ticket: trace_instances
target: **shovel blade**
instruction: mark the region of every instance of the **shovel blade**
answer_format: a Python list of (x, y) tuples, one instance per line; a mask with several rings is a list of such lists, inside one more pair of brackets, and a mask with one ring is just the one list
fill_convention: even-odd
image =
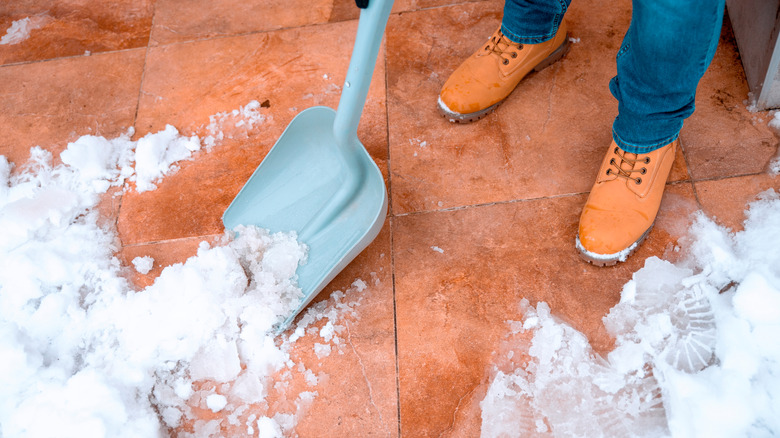
[(298, 313), (348, 264), (377, 236), (384, 222), (387, 210), (387, 196), (383, 175), (355, 135), (352, 145), (337, 141), (333, 134), (334, 110), (326, 107), (314, 107), (303, 111), (295, 117), (222, 216), (226, 229), (233, 229), (239, 225), (252, 225), (277, 232), (301, 231), (337, 197), (344, 195), (339, 189), (345, 186), (357, 187), (343, 203), (343, 208), (314, 230), (306, 230), (307, 239), (303, 242), (309, 247), (308, 261), (297, 269), (298, 283), (304, 295), (298, 308), (287, 318), (279, 329), (285, 329)]

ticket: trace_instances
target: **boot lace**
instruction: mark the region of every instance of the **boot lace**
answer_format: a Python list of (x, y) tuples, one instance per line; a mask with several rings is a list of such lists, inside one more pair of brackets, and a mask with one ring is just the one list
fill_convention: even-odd
[(522, 44), (512, 42), (501, 32), (499, 31), (491, 37), (484, 49), (486, 52), (498, 54), (504, 65), (508, 65), (510, 61), (509, 58), (517, 58), (519, 54), (518, 52), (524, 48)]
[[(637, 154), (633, 154), (623, 151), (619, 147), (615, 147), (614, 152), (620, 159), (619, 163), (613, 156), (609, 163), (612, 166), (606, 170), (606, 175), (615, 175), (620, 178), (634, 181), (638, 186), (643, 181), (641, 176), (647, 173), (647, 167), (636, 168), (636, 164), (640, 163), (645, 164), (650, 164), (650, 157), (639, 158)], [(633, 173), (637, 173), (640, 175), (635, 177), (634, 178)], [(629, 164), (624, 168), (623, 163)], [(634, 158), (628, 156), (630, 155)]]

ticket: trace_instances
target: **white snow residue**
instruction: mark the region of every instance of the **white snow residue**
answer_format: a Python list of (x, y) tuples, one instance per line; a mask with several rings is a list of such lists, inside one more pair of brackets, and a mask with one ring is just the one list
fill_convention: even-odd
[(581, 39), (580, 38), (576, 38), (570, 37), (569, 40), (572, 43), (580, 43), (581, 41)]
[[(778, 148), (776, 156), (770, 160), (768, 167), (769, 174), (775, 176), (780, 175), (780, 148)], [(774, 112), (772, 119), (769, 121), (768, 126), (774, 130), (778, 134), (780, 134), (780, 111), (776, 111), (778, 112)]]
[(0, 45), (11, 45), (18, 44), (26, 40), (30, 37), (32, 31), (43, 27), (53, 20), (48, 16), (42, 15), (38, 16), (28, 17), (18, 20), (13, 21), (10, 27), (6, 30), (6, 34), (0, 38)]
[(198, 151), (201, 147), (200, 140), (197, 136), (186, 137), (180, 136), (178, 130), (171, 125), (167, 125), (165, 129), (157, 133), (151, 133), (138, 140), (135, 149), (135, 169), (136, 175), (133, 179), (136, 183), (136, 188), (139, 193), (157, 188), (153, 182), (178, 169), (173, 164), (183, 160), (189, 159), (194, 151)]
[(604, 319), (606, 329), (616, 338), (615, 349), (604, 358), (593, 352), (585, 336), (551, 316), (549, 307), (541, 302), (534, 308), (523, 302), (523, 322), (510, 322), (510, 332), (497, 357), (488, 391), (482, 402), (482, 437), (557, 436), (733, 437), (740, 436), (774, 436), (780, 434), (780, 343), (776, 342), (780, 327), (780, 216), (780, 195), (768, 190), (748, 210), (744, 231), (733, 234), (700, 214), (691, 230), (688, 259), (675, 264), (652, 257), (623, 288), (621, 300)]
[(207, 151), (211, 150), (217, 143), (227, 138), (246, 138), (249, 132), (258, 125), (266, 121), (266, 115), (261, 113), (263, 105), (267, 106), (271, 104), (267, 101), (262, 104), (255, 99), (247, 104), (231, 111), (218, 113), (214, 115), (210, 116), (210, 122), (205, 128), (207, 134), (203, 139), (203, 143)]
[(142, 257), (137, 257), (132, 260), (132, 263), (137, 272), (144, 275), (149, 273), (153, 269), (154, 261), (153, 257), (147, 256)]
[(444, 252), (445, 251), (441, 248), (437, 246), (431, 246), (430, 248), (434, 251), (443, 254)]
[[(246, 422), (271, 433), (291, 434), (317, 392), (291, 393), (284, 383), (292, 379), (294, 362), (289, 352), (296, 339), (276, 336), (274, 326), (300, 303), (301, 293), (295, 282), (295, 267), (306, 260), (306, 248), (292, 235), (242, 227), (213, 246), (204, 242), (187, 262), (166, 267), (151, 286), (137, 291), (124, 276), (126, 269), (114, 255), (119, 243), (113, 231), (103, 227), (96, 206), (109, 187), (120, 186), (134, 174), (132, 163), (140, 155), (164, 162), (197, 149), (198, 140), (179, 136), (174, 127), (134, 142), (129, 140), (132, 132), (113, 140), (88, 135), (68, 145), (56, 167), (50, 152), (32, 147), (30, 160), (16, 168), (0, 155), (0, 362), (0, 437), (123, 437), (156, 436), (176, 428), (177, 436), (218, 436)], [(310, 307), (297, 325), (304, 333), (312, 322), (333, 323), (330, 343), (340, 349), (341, 320), (355, 317), (365, 283), (358, 282), (347, 292), (335, 292), (330, 299)], [(247, 406), (261, 404), (269, 394), (291, 402), (249, 414)], [(195, 407), (221, 413), (218, 419), (200, 420)], [(311, 386), (326, 376), (314, 377), (303, 366), (301, 379)], [(140, 271), (147, 269), (153, 260), (140, 257), (133, 264)], [(271, 420), (254, 422), (259, 414)]]

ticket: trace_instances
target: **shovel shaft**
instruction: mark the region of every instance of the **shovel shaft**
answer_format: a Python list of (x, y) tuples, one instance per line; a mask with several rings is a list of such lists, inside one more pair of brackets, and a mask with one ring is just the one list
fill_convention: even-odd
[(346, 207), (364, 182), (363, 167), (360, 163), (359, 156), (366, 152), (357, 137), (357, 129), (364, 106), (384, 31), (394, 0), (369, 0), (368, 7), (360, 10), (360, 16), (356, 38), (346, 78), (333, 124), (333, 134), (344, 171), (344, 182), (321, 211), (306, 224), (300, 231), (299, 237), (304, 243), (328, 226)]
[(348, 70), (334, 121), (334, 135), (340, 143), (347, 144), (349, 139), (356, 137), (358, 125), (365, 103), (381, 42), (389, 15), (393, 4), (393, 0), (370, 0), (367, 9), (360, 9), (360, 16), (356, 38)]

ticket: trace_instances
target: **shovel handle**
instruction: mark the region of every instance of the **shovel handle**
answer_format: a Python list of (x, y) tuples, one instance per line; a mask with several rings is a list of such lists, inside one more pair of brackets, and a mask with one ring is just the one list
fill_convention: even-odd
[(347, 145), (347, 140), (356, 136), (358, 125), (365, 103), (381, 42), (389, 15), (393, 4), (393, 0), (370, 0), (366, 8), (360, 10), (358, 29), (352, 54), (341, 96), (334, 121), (334, 134), (337, 140)]

